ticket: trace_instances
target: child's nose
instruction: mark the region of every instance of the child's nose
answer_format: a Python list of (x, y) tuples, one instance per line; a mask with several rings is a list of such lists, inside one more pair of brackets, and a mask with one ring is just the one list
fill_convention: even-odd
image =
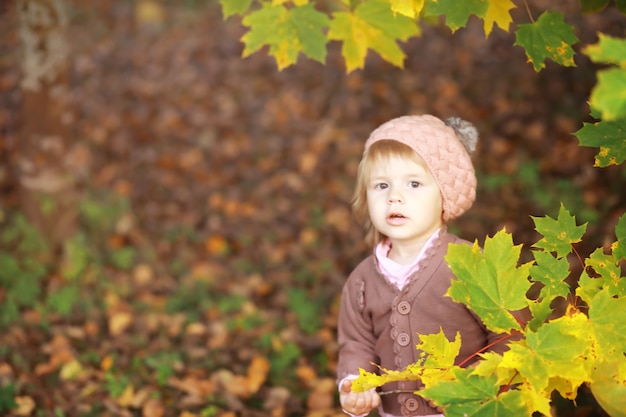
[(397, 188), (393, 187), (390, 191), (388, 197), (388, 203), (399, 203), (403, 202), (403, 198), (401, 193)]

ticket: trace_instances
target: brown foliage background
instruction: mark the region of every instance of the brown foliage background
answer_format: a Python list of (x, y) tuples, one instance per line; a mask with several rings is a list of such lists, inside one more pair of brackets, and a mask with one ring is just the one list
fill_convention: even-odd
[[(41, 317), (35, 308), (23, 310), (20, 324), (7, 327), (0, 338), (0, 380), (15, 384), (20, 415), (51, 415), (57, 409), (69, 416), (110, 415), (133, 416), (340, 415), (335, 398), (334, 373), (337, 296), (348, 273), (368, 252), (359, 226), (352, 221), (349, 205), (356, 168), (365, 138), (379, 123), (406, 113), (431, 113), (441, 117), (457, 115), (475, 123), (482, 137), (474, 160), (480, 180), (476, 206), (449, 228), (467, 239), (480, 241), (505, 226), (518, 242), (529, 245), (538, 240), (530, 216), (556, 216), (560, 202), (590, 227), (578, 250), (582, 257), (613, 240), (613, 227), (626, 206), (624, 169), (592, 167), (595, 150), (580, 148), (571, 133), (579, 129), (589, 113), (586, 101), (594, 84), (594, 67), (581, 55), (574, 69), (551, 65), (536, 75), (512, 36), (497, 30), (487, 41), (477, 21), (453, 36), (443, 27), (424, 28), (423, 36), (404, 45), (409, 57), (400, 70), (371, 55), (365, 69), (346, 76), (337, 44), (331, 44), (326, 66), (302, 58), (297, 66), (278, 72), (272, 59), (260, 53), (242, 60), (240, 38), (244, 32), (236, 18), (224, 22), (216, 2), (161, 3), (105, 0), (92, 4), (72, 3), (71, 109), (66, 117), (76, 141), (71, 156), (82, 190), (105, 208), (112, 195), (129, 203), (107, 233), (95, 236), (87, 223), (83, 228), (107, 254), (131, 247), (135, 256), (123, 267), (107, 262), (91, 284), (101, 308), (76, 310), (68, 316)], [(9, 162), (19, 138), (19, 49), (14, 12), (1, 5), (0, 85), (1, 179), (4, 215), (19, 211)], [(622, 17), (610, 9), (600, 14), (579, 19), (578, 36), (588, 44), (599, 30), (624, 33)], [(48, 268), (47, 292), (65, 283), (60, 264)]]

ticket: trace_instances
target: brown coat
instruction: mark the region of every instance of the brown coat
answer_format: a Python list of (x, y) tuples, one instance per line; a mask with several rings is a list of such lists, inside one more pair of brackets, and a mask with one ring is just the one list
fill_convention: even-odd
[[(417, 335), (438, 333), (441, 327), (449, 340), (454, 340), (456, 333), (460, 331), (462, 344), (457, 363), (470, 356), (501, 336), (487, 330), (478, 317), (461, 304), (444, 295), (454, 277), (444, 259), (449, 243), (470, 243), (443, 231), (426, 251), (419, 263), (419, 270), (411, 276), (406, 286), (401, 291), (387, 280), (378, 270), (373, 254), (360, 263), (349, 277), (343, 288), (339, 315), (338, 330), (339, 354), (337, 372), (339, 380), (349, 375), (358, 375), (360, 367), (373, 373), (378, 369), (373, 363), (392, 370), (401, 370), (418, 360), (419, 351), (415, 348), (419, 341)], [(384, 412), (398, 416), (416, 416), (439, 413), (420, 397), (410, 393), (381, 395)], [(404, 390), (417, 390), (420, 382), (403, 382), (384, 385), (381, 391)], [(503, 349), (499, 346), (494, 351)]]

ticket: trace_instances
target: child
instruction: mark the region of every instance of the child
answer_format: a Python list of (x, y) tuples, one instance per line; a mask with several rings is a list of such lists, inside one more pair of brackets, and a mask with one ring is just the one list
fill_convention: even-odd
[(414, 394), (421, 387), (418, 381), (387, 384), (380, 389), (389, 395), (379, 395), (375, 390), (359, 393), (351, 392), (351, 380), (357, 377), (360, 368), (374, 373), (380, 367), (399, 371), (418, 360), (418, 334), (438, 333), (441, 327), (449, 340), (453, 340), (457, 332), (461, 333), (462, 343), (458, 361), (465, 359), (501, 336), (488, 331), (478, 317), (461, 304), (444, 295), (450, 285), (453, 275), (444, 259), (449, 244), (466, 242), (446, 232), (446, 223), (462, 214), (471, 207), (475, 198), (476, 179), (470, 155), (475, 148), (478, 135), (473, 125), (456, 117), (444, 121), (430, 115), (400, 117), (385, 123), (372, 132), (365, 145), (365, 151), (359, 167), (353, 205), (355, 215), (364, 223), (370, 243), (374, 244), (374, 253), (359, 264), (349, 277), (342, 291), (338, 325), (339, 356), (337, 368), (341, 407), (350, 415), (365, 415), (377, 407), (381, 416), (443, 416), (428, 401)]

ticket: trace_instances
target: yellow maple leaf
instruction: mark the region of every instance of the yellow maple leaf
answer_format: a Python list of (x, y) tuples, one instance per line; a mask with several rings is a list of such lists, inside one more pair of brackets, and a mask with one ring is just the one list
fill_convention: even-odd
[(509, 11), (517, 6), (510, 0), (490, 0), (486, 14), (484, 18), (484, 26), (485, 36), (488, 37), (493, 28), (494, 24), (508, 32), (510, 24), (512, 21)]
[(539, 392), (535, 390), (532, 384), (523, 383), (518, 388), (523, 394), (521, 397), (523, 398), (529, 409), (538, 411), (544, 415), (552, 415), (550, 404), (550, 394), (545, 392)]
[(424, 6), (425, 0), (391, 0), (391, 9), (394, 14), (397, 13), (402, 14), (408, 17), (414, 18), (420, 14)]
[(593, 371), (590, 387), (594, 397), (602, 407), (606, 411), (612, 416), (624, 416), (624, 410), (626, 410), (626, 361), (623, 360), (618, 362), (611, 361), (607, 362), (601, 361), (597, 363)]

